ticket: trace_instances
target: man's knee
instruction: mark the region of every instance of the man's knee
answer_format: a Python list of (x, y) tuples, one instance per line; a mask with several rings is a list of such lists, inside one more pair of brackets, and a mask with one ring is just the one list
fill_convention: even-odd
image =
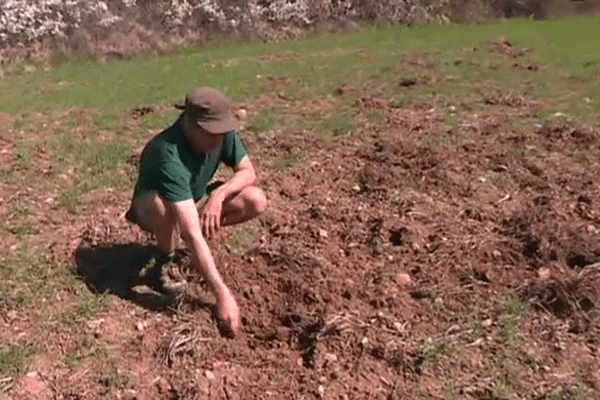
[(262, 214), (265, 210), (268, 202), (263, 190), (256, 186), (249, 186), (244, 191), (244, 196), (246, 205), (249, 209), (252, 214), (258, 215)]
[(132, 208), (134, 211), (136, 222), (141, 228), (147, 231), (153, 232), (164, 227), (165, 223), (170, 222), (170, 217), (164, 201), (157, 192), (153, 191), (145, 194), (134, 200)]

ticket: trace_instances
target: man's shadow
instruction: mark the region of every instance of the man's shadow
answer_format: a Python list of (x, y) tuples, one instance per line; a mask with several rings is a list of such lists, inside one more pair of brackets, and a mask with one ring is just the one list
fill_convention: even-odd
[(146, 244), (133, 243), (131, 244), (87, 245), (78, 247), (74, 254), (77, 273), (87, 285), (91, 291), (98, 293), (110, 293), (131, 301), (143, 307), (151, 310), (160, 311), (171, 309), (176, 306), (176, 297), (171, 293), (166, 293), (161, 286), (161, 273), (162, 265), (155, 264), (159, 253), (157, 246)]

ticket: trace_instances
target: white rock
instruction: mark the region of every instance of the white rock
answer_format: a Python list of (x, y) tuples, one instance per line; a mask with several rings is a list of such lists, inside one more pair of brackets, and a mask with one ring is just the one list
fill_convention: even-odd
[(322, 385), (319, 385), (317, 390), (320, 397), (321, 395), (321, 398), (324, 394), (324, 389)]
[(404, 272), (399, 272), (401, 273), (396, 274), (396, 283), (400, 285), (407, 285), (411, 284), (411, 280), (410, 275)]
[(206, 378), (210, 380), (214, 380), (215, 378), (214, 374), (211, 371), (207, 370), (206, 369), (205, 374)]
[(538, 275), (540, 278), (545, 280), (549, 278), (551, 273), (550, 274), (550, 270), (547, 268), (540, 268), (538, 271)]
[(242, 108), (237, 111), (237, 117), (240, 119), (246, 119), (247, 115), (247, 113), (246, 109)]

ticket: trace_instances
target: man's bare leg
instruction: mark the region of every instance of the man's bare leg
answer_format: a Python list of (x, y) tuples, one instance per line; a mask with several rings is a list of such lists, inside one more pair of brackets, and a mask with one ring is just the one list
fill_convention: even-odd
[(157, 192), (151, 192), (136, 200), (136, 210), (140, 227), (154, 234), (156, 238), (159, 249), (165, 253), (171, 253), (175, 251), (178, 243), (180, 234), (178, 225), (175, 217), (167, 208), (163, 199), (159, 196)]
[[(177, 244), (179, 243), (180, 231), (175, 216), (170, 213), (163, 199), (159, 196), (157, 192), (151, 192), (136, 200), (136, 210), (140, 227), (154, 234), (156, 238), (159, 249), (166, 253), (170, 253), (176, 250)], [(230, 199), (226, 199), (223, 204), (222, 213), (222, 226), (227, 226), (241, 223), (257, 217), (263, 213), (267, 205), (267, 200), (263, 191), (256, 186), (249, 186)]]
[(258, 186), (248, 186), (231, 198), (224, 201), (222, 208), (221, 226), (227, 226), (242, 223), (257, 217), (263, 213), (267, 206), (267, 199), (263, 191)]

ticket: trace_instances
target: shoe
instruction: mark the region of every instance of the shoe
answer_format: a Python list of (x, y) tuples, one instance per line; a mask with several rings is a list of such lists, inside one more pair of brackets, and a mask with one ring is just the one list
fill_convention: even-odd
[(151, 289), (160, 292), (162, 292), (164, 288), (163, 273), (163, 268), (170, 263), (174, 262), (176, 258), (175, 252), (170, 253), (162, 253), (158, 255), (151, 255), (144, 266), (140, 271), (138, 276), (140, 285), (146, 285)]

